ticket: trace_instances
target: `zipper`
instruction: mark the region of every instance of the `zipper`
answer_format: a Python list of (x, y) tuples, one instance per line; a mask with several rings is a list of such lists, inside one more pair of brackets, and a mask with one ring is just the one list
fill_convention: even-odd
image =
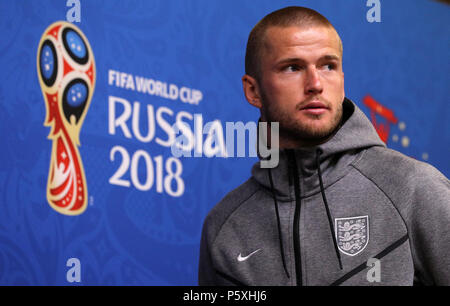
[(302, 286), (302, 269), (301, 264), (300, 241), (300, 235), (299, 231), (300, 227), (300, 216), (301, 208), (300, 187), (299, 176), (296, 159), (295, 158), (295, 153), (291, 150), (289, 150), (289, 155), (291, 160), (290, 164), (292, 164), (293, 168), (293, 179), (295, 195), (295, 202), (294, 225), (294, 233), (293, 237), (294, 241), (294, 246), (295, 268), (296, 274), (297, 286)]

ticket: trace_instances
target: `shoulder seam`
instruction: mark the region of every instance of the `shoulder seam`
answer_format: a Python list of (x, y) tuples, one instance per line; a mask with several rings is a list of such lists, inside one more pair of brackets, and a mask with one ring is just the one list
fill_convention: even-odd
[(409, 229), (407, 223), (404, 218), (400, 211), (394, 203), (390, 196), (376, 183), (369, 177), (362, 172), (356, 165), (352, 164), (351, 166), (354, 168), (362, 175), (367, 179), (372, 182), (373, 185), (377, 187), (377, 189), (381, 191), (389, 200), (389, 201), (394, 208), (395, 209), (402, 220), (407, 231), (408, 238), (409, 236)]

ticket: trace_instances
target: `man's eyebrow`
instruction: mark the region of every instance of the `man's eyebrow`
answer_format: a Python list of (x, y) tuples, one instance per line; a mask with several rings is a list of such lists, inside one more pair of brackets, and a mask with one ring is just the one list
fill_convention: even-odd
[[(284, 64), (297, 62), (302, 63), (306, 63), (306, 61), (304, 59), (296, 57), (289, 57), (291, 58), (286, 58), (281, 60), (276, 63), (276, 65), (280, 65)], [(325, 55), (319, 58), (318, 61), (328, 61), (332, 60), (335, 61), (339, 61), (340, 59), (340, 57), (336, 55), (330, 54), (329, 55)]]
[(334, 60), (339, 61), (340, 59), (340, 57), (335, 55), (326, 55), (322, 57), (318, 60)]
[(305, 63), (306, 61), (300, 58), (294, 57), (290, 58), (286, 58), (281, 60), (277, 62), (277, 65), (280, 65), (288, 63), (298, 62)]

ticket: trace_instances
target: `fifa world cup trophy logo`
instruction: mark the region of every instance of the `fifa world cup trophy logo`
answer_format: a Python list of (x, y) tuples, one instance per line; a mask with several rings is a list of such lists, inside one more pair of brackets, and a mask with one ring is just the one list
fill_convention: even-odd
[(47, 199), (51, 207), (60, 213), (67, 215), (79, 215), (87, 208), (87, 187), (81, 158), (78, 149), (80, 144), (79, 137), (80, 131), (92, 98), (95, 84), (95, 64), (93, 54), (88, 41), (80, 29), (70, 23), (60, 21), (52, 24), (45, 31), (39, 43), (37, 58), (37, 71), (46, 106), (46, 117), (44, 125), (52, 127), (48, 138), (52, 140), (52, 151), (47, 186)]

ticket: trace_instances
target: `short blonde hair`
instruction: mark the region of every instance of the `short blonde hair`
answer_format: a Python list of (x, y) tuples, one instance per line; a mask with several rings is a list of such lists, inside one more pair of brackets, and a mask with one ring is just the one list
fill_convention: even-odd
[(320, 26), (330, 27), (335, 31), (339, 39), (341, 58), (342, 58), (343, 49), (342, 42), (337, 32), (331, 23), (321, 14), (311, 9), (297, 6), (290, 6), (273, 12), (267, 15), (257, 23), (250, 33), (248, 39), (245, 58), (245, 73), (253, 77), (258, 80), (260, 79), (260, 64), (266, 31), (270, 27), (282, 27), (297, 26), (301, 27)]

